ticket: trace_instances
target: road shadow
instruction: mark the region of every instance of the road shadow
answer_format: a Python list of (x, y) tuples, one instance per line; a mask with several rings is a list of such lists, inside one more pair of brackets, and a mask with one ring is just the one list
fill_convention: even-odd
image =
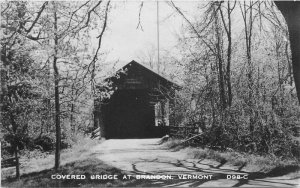
[[(298, 179), (299, 176), (287, 178), (288, 177), (282, 178), (282, 176), (292, 173), (299, 172), (299, 166), (293, 166), (277, 167), (272, 170), (268, 172), (247, 172), (242, 170), (247, 164), (243, 164), (235, 169), (227, 168), (223, 166), (228, 162), (226, 160), (222, 161), (217, 165), (205, 163), (203, 159), (196, 162), (193, 162), (185, 160), (178, 160), (175, 162), (162, 161), (157, 158), (152, 160), (140, 159), (140, 161), (132, 164), (132, 171), (128, 172), (131, 174), (138, 174), (153, 175), (162, 174), (160, 175), (172, 174), (172, 179), (159, 180), (161, 179), (143, 180), (135, 181), (131, 186), (135, 186), (137, 185), (145, 187), (163, 187), (167, 186), (170, 187), (174, 186), (176, 187), (180, 186), (197, 187), (202, 185), (206, 186), (207, 181), (210, 185), (215, 187), (220, 185), (224, 186), (228, 186), (229, 183), (231, 187), (238, 187), (246, 185), (258, 187), (261, 186), (265, 186), (294, 187), (299, 184), (292, 183), (286, 181)], [(152, 173), (145, 172), (137, 166), (143, 163), (151, 165), (163, 165), (167, 164), (174, 167), (180, 168), (178, 171), (174, 170), (170, 171), (166, 170), (156, 171)], [(179, 174), (194, 175), (196, 174), (201, 175), (208, 174), (212, 174), (212, 179), (179, 179), (179, 176), (175, 174)], [(235, 175), (247, 175), (247, 179), (237, 179), (231, 180), (227, 179), (227, 175), (231, 175)], [(202, 168), (198, 166), (204, 166)], [(186, 171), (182, 170), (185, 169)]]

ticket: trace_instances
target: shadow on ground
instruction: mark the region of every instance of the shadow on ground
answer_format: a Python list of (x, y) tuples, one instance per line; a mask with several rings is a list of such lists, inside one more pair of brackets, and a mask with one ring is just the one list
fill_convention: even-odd
[[(120, 179), (114, 180), (98, 180), (100, 179), (95, 180), (90, 178), (91, 175), (101, 174), (105, 174), (110, 175), (110, 174), (117, 175), (120, 177), (122, 177), (124, 173), (118, 169), (103, 163), (101, 160), (94, 158), (87, 158), (89, 159), (80, 160), (69, 163), (60, 167), (57, 173), (53, 169), (49, 169), (37, 172), (28, 173), (21, 176), (20, 180), (16, 180), (15, 178), (8, 178), (2, 181), (2, 185), (6, 187), (82, 187), (80, 186), (87, 187), (96, 187), (119, 186), (125, 186), (131, 181), (121, 180)], [(70, 174), (77, 175), (85, 175), (87, 179), (78, 179), (80, 180), (73, 179), (69, 179), (59, 180), (51, 179), (51, 175), (55, 174), (61, 174), (66, 175)]]
[[(293, 166), (278, 167), (268, 172), (249, 172), (245, 170), (246, 163), (239, 166), (232, 166), (228, 165), (226, 159), (219, 162), (210, 161), (205, 159), (196, 160), (194, 159), (186, 159), (175, 152), (171, 153), (163, 148), (157, 147), (153, 140), (145, 140), (142, 142), (135, 140), (120, 140), (112, 140), (99, 145), (90, 152), (92, 153), (87, 153), (82, 160), (78, 160), (79, 154), (70, 154), (75, 160), (60, 167), (57, 174), (72, 175), (84, 175), (88, 178), (81, 180), (52, 180), (50, 176), (55, 174), (54, 169), (49, 169), (37, 172), (23, 174), (18, 182), (12, 178), (1, 181), (4, 187), (108, 187), (162, 187), (166, 186), (175, 187), (196, 187), (200, 186), (207, 187), (236, 187), (245, 186), (260, 187), (264, 186), (275, 187), (296, 187), (299, 183), (299, 166)], [(137, 175), (155, 175), (159, 174), (166, 175), (172, 175), (173, 179), (161, 180), (157, 179), (151, 180), (139, 180), (134, 178), (125, 180), (121, 178), (124, 174)], [(178, 174), (203, 175), (212, 174), (212, 180), (202, 179), (179, 179)], [(90, 175), (98, 175), (96, 174), (118, 175), (119, 179), (115, 180), (94, 180), (90, 179)], [(227, 180), (227, 174), (243, 174), (247, 175), (248, 179), (241, 179)]]
[[(242, 165), (235, 170), (225, 168), (221, 168), (226, 164), (226, 161), (222, 161), (219, 165), (215, 165), (203, 163), (203, 159), (196, 162), (192, 162), (184, 160), (177, 160), (177, 162), (167, 162), (156, 160), (142, 160), (139, 162), (132, 164), (132, 170), (129, 174), (138, 174), (155, 175), (151, 173), (146, 173), (138, 169), (137, 167), (139, 163), (154, 163), (166, 163), (175, 167), (180, 167), (185, 169), (188, 171), (176, 171), (178, 172), (173, 171), (169, 173), (166, 171), (161, 172), (157, 171), (156, 174), (173, 174), (172, 176), (173, 179), (169, 180), (140, 180), (132, 182), (129, 186), (156, 187), (172, 187), (172, 186), (176, 187), (180, 186), (189, 187), (194, 187), (203, 186), (207, 187), (214, 186), (212, 187), (220, 186), (224, 187), (231, 186), (229, 187), (251, 186), (255, 187), (260, 186), (268, 186), (273, 187), (277, 186), (282, 187), (294, 187), (300, 185), (296, 183), (290, 183), (290, 179), (291, 180), (299, 179), (299, 172), (300, 168), (297, 166), (291, 166), (279, 167), (275, 168), (269, 172), (246, 172), (241, 169), (247, 164)], [(173, 175), (176, 174), (188, 174), (192, 175), (201, 174), (211, 174), (213, 175), (211, 180), (203, 179), (179, 179), (178, 175)], [(227, 177), (228, 174), (238, 174), (242, 175), (246, 174), (248, 178), (246, 179), (240, 179), (228, 180)], [(207, 166), (210, 168), (204, 168), (196, 167), (199, 165), (203, 166)], [(282, 177), (289, 174), (295, 174), (291, 177)]]

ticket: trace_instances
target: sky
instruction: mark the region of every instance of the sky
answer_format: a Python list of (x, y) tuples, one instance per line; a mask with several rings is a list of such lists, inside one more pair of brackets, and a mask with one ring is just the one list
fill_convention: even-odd
[[(137, 60), (140, 55), (152, 49), (157, 50), (157, 1), (144, 2), (140, 18), (141, 24), (143, 29), (137, 27), (139, 20), (139, 13), (141, 1), (113, 1), (113, 2), (108, 25), (108, 29), (104, 38), (102, 50), (109, 52), (106, 58), (106, 61), (114, 61), (118, 60), (122, 62), (129, 62), (132, 60)], [(159, 4), (159, 20), (160, 52), (165, 50), (170, 51), (174, 50), (177, 43), (178, 34), (181, 32), (182, 26), (186, 24), (182, 17), (171, 7), (166, 2), (160, 1)], [(176, 6), (180, 7), (184, 13), (188, 16), (192, 15), (196, 8), (197, 2), (191, 1), (175, 2)]]

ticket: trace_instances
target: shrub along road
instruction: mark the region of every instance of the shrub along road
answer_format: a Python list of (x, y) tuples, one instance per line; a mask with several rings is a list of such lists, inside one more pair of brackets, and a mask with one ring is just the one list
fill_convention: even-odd
[[(251, 186), (255, 187), (262, 186), (297, 187), (300, 182), (299, 169), (294, 167), (286, 168), (276, 168), (268, 172), (260, 171), (254, 171), (245, 165), (235, 166), (228, 164), (225, 160), (220, 162), (206, 159), (193, 159), (187, 155), (189, 148), (176, 151), (168, 149), (165, 145), (158, 145), (159, 139), (114, 139), (107, 140), (91, 149), (92, 156), (100, 159), (107, 164), (115, 167), (142, 180), (134, 181), (141, 186), (165, 186), (196, 187), (200, 186), (207, 187), (213, 186), (214, 187)], [(164, 176), (156, 176), (158, 175), (166, 175)], [(156, 175), (155, 177), (150, 175)]]

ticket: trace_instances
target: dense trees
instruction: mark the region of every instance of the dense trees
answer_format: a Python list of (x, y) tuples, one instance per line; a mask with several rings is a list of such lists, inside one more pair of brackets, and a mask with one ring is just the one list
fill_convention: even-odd
[[(300, 69), (299, 62), (300, 2), (270, 2), (248, 1), (206, 2), (195, 21), (190, 21), (172, 0), (169, 5), (182, 16), (187, 23), (184, 36), (179, 39), (179, 50), (184, 58), (176, 60), (167, 53), (161, 54), (160, 58), (164, 64), (160, 66), (160, 72), (176, 63), (184, 70), (183, 79), (186, 86), (179, 94), (175, 111), (177, 118), (176, 123), (203, 122), (209, 129), (203, 141), (206, 145), (224, 148), (231, 147), (239, 150), (290, 156), (293, 152), (293, 131), (298, 123), (299, 111), (296, 98), (300, 101)], [(38, 2), (8, 1), (1, 4), (1, 129), (6, 143), (12, 147), (14, 156), (18, 160), (18, 151), (26, 147), (32, 149), (38, 147), (45, 150), (56, 148), (55, 165), (56, 170), (60, 164), (60, 152), (62, 145), (66, 145), (79, 131), (83, 131), (92, 121), (92, 110), (94, 99), (111, 93), (106, 91), (102, 92), (97, 91), (96, 85), (103, 84), (100, 76), (102, 57), (101, 50), (102, 42), (107, 26), (110, 8), (110, 1), (54, 1)], [(159, 65), (154, 62), (156, 52), (154, 47), (140, 57), (156, 70)], [(16, 175), (19, 176), (19, 166), (16, 166)], [(96, 44), (91, 42), (96, 40)]]
[[(2, 109), (2, 119), (1, 119), (4, 130), (1, 131), (4, 133), (4, 139), (11, 144), (17, 163), (18, 161), (18, 150), (22, 149), (30, 144), (29, 135), (36, 136), (34, 132), (36, 129), (35, 125), (42, 118), (37, 114), (42, 108), (42, 104), (38, 100), (42, 94), (39, 88), (39, 79), (41, 76), (34, 68), (36, 65), (27, 52), (21, 52), (26, 50), (26, 46), (24, 49), (24, 44), (20, 44), (12, 50), (7, 53), (5, 47), (1, 51), (1, 59), (5, 67), (7, 67), (6, 73), (1, 76), (5, 76), (9, 75), (9, 77), (4, 77), (6, 84), (3, 88)], [(16, 176), (19, 177), (19, 163), (16, 167)]]
[[(187, 86), (180, 94), (178, 105), (181, 108), (175, 109), (177, 114), (182, 117), (184, 113), (187, 118), (181, 118), (183, 124), (190, 122), (206, 122), (207, 132), (200, 142), (208, 146), (224, 148), (229, 147), (243, 151), (262, 153), (269, 153), (289, 157), (298, 152), (294, 149), (297, 144), (293, 139), (294, 131), (298, 124), (299, 111), (295, 89), (298, 74), (294, 73), (295, 83), (291, 78), (291, 52), (289, 48), (288, 33), (290, 29), (285, 23), (283, 18), (272, 2), (260, 2), (254, 1), (231, 2), (207, 2), (198, 7), (203, 7), (195, 21), (189, 20), (175, 3), (169, 3), (187, 22), (186, 33), (179, 39), (182, 47), (180, 52), (185, 55), (180, 61), (185, 73), (184, 79)], [(294, 72), (295, 62), (292, 58), (293, 66)], [(229, 29), (235, 27), (234, 31)]]
[[(1, 105), (1, 122), (6, 141), (14, 148), (17, 160), (18, 147), (31, 147), (44, 144), (40, 143), (56, 139), (55, 169), (59, 167), (60, 162), (61, 138), (65, 144), (72, 136), (67, 130), (72, 128), (74, 132), (87, 124), (86, 120), (91, 121), (90, 113), (92, 101), (90, 97), (95, 95), (94, 85), (99, 83), (99, 78), (94, 75), (100, 70), (98, 65), (101, 61), (100, 52), (101, 45), (106, 26), (111, 1), (101, 2), (93, 2), (89, 1), (83, 2), (32, 2), (13, 1), (1, 3), (1, 42)], [(98, 45), (90, 47), (93, 38), (92, 33), (97, 34)], [(80, 113), (80, 118), (74, 117)]]

